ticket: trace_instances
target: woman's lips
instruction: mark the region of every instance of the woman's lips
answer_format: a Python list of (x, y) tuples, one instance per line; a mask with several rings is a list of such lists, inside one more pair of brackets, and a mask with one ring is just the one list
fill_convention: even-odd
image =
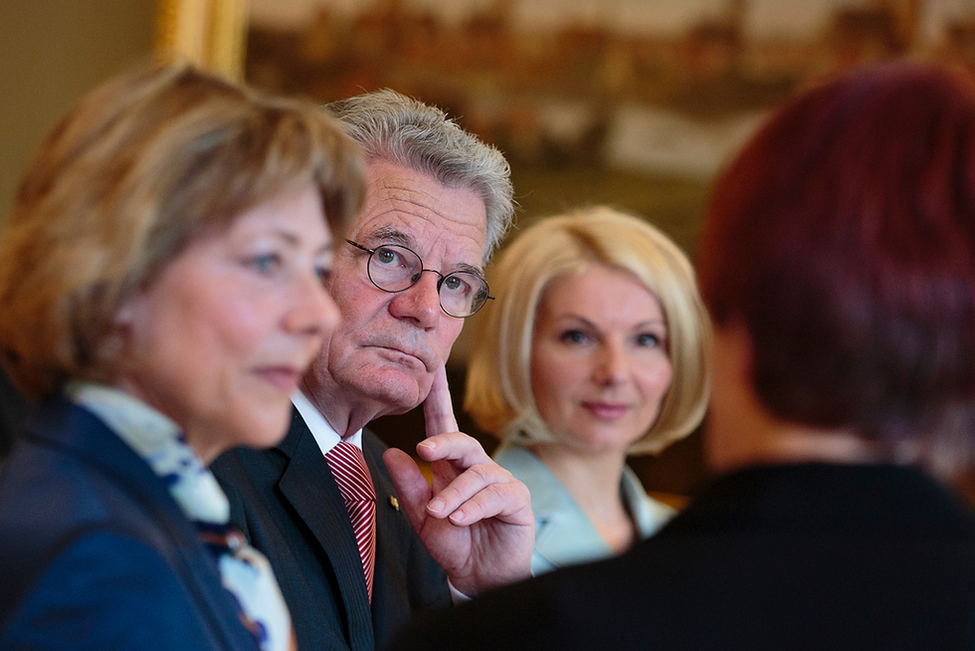
[(616, 420), (626, 413), (628, 406), (623, 403), (591, 402), (582, 402), (583, 408), (596, 417), (603, 420)]
[(265, 367), (257, 370), (257, 374), (270, 384), (280, 391), (289, 395), (297, 388), (301, 375), (298, 371), (290, 367)]

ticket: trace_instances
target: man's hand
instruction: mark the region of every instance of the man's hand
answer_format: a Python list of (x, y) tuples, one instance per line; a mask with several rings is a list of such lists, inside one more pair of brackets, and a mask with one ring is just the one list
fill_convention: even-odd
[(447, 383), (445, 368), (441, 366), (436, 375), (430, 393), (423, 404), (427, 438), (417, 446), (418, 456), (432, 464), (432, 489), (411, 457), (401, 450), (390, 448), (383, 457), (406, 513), (431, 555), (447, 573), (454, 588), (467, 595), (474, 596), (488, 589), (529, 577), (535, 530), (528, 488), (491, 459), (475, 439), (458, 431)]

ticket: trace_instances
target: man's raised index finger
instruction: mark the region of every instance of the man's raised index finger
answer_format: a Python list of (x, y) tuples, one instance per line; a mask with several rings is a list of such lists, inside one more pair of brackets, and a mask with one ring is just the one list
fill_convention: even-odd
[(429, 394), (423, 403), (425, 421), (426, 437), (434, 436), (442, 433), (459, 431), (458, 425), (455, 417), (444, 365), (441, 365), (436, 372)]

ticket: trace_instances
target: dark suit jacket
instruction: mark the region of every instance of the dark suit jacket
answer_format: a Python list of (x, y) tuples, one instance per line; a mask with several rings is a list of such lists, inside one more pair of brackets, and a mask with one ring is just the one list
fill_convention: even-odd
[(396, 509), (391, 499), (396, 493), (381, 457), (386, 447), (375, 435), (365, 429), (362, 439), (365, 459), (372, 475), (377, 497), (377, 543), (373, 598), (371, 609), (366, 593), (360, 557), (346, 508), (322, 452), (296, 409), (286, 438), (274, 449), (258, 451), (240, 448), (223, 454), (210, 466), (231, 500), (232, 522), (269, 558), (292, 616), (300, 651), (339, 649), (371, 651), (384, 642), (419, 610), (450, 604), (445, 574), (431, 558), (403, 512)]
[(223, 650), (257, 651), (256, 641), (240, 622), (232, 595), (222, 587), (217, 567), (193, 526), (170, 495), (166, 485), (137, 454), (91, 413), (59, 397), (42, 405), (0, 471), (0, 645), (1, 649), (123, 649), (185, 651)]
[(23, 426), (33, 405), (12, 384), (4, 369), (0, 365), (0, 459), (6, 456)]
[(393, 649), (453, 650), (588, 649), (738, 650), (855, 649), (940, 651), (975, 648), (975, 519), (966, 507), (918, 470), (885, 466), (843, 466), (814, 464), (747, 469), (712, 482), (687, 508), (659, 532), (624, 555), (607, 561), (557, 571), (492, 593), (414, 628)]

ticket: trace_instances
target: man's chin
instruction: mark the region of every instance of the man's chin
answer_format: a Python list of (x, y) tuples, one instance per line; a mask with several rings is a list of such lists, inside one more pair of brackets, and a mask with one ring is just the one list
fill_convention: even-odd
[(431, 380), (425, 377), (422, 381), (411, 374), (387, 369), (382, 372), (363, 375), (353, 379), (353, 388), (361, 394), (384, 406), (383, 415), (394, 415), (408, 412), (421, 404), (429, 392)]

